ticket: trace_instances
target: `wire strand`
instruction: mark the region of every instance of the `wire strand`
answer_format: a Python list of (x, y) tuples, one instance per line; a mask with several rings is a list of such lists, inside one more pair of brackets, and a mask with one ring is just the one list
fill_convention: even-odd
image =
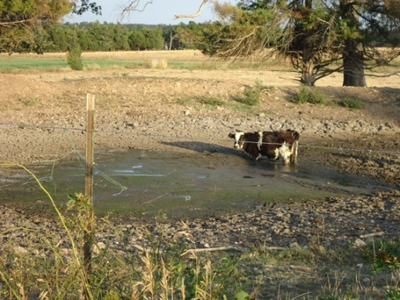
[[(340, 152), (357, 152), (380, 153), (385, 154), (400, 155), (400, 150), (379, 150), (367, 149), (353, 148), (333, 147), (321, 146), (306, 144), (299, 144), (297, 148), (321, 149), (328, 150), (336, 150)], [(20, 124), (8, 123), (0, 123), (0, 127), (8, 127), (25, 128), (25, 127), (41, 129), (50, 129), (68, 131), (75, 131), (86, 132), (86, 128), (81, 128), (67, 127), (57, 126), (41, 125), (18, 123)], [(175, 139), (184, 139), (179, 137), (174, 137), (170, 135), (157, 134), (141, 133), (133, 133), (134, 135), (138, 136), (142, 136), (158, 138)], [(98, 134), (127, 135), (132, 135), (132, 133), (127, 132), (116, 131), (102, 130), (94, 130), (93, 132)], [(231, 139), (222, 139), (204, 138), (200, 138), (200, 140), (215, 141), (223, 142), (232, 141)], [(267, 143), (263, 142), (262, 144), (275, 145), (283, 145), (280, 143)], [(67, 135), (70, 145), (73, 146), (72, 142), (68, 135)], [(253, 143), (258, 144), (259, 142), (246, 141), (246, 143)], [(75, 147), (72, 148), (75, 149)]]

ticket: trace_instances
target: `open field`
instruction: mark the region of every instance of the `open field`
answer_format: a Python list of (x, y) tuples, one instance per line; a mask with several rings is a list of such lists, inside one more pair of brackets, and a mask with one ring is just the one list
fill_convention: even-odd
[[(221, 66), (195, 52), (149, 52), (83, 54), (84, 59), (120, 61), (138, 61), (143, 65), (90, 68), (83, 71), (72, 71), (64, 67), (52, 69), (11, 70), (0, 73), (0, 120), (0, 161), (12, 161), (32, 166), (37, 162), (61, 158), (71, 153), (71, 142), (83, 153), (86, 95), (92, 92), (96, 97), (96, 124), (95, 151), (107, 152), (134, 150), (167, 152), (196, 157), (207, 157), (210, 169), (218, 167), (220, 157), (219, 149), (232, 148), (232, 142), (226, 135), (236, 129), (251, 131), (293, 128), (300, 132), (299, 164), (311, 160), (329, 169), (376, 180), (390, 186), (390, 191), (377, 190), (372, 194), (352, 195), (327, 199), (316, 198), (306, 203), (281, 203), (244, 213), (236, 212), (202, 219), (166, 220), (164, 225), (157, 225), (154, 220), (129, 216), (116, 216), (113, 225), (123, 231), (114, 233), (114, 228), (107, 228), (96, 238), (107, 246), (106, 253), (123, 261), (133, 253), (140, 255), (134, 245), (149, 246), (146, 231), (159, 236), (162, 228), (166, 243), (182, 242), (187, 248), (233, 247), (235, 252), (221, 252), (217, 256), (237, 259), (249, 294), (256, 291), (255, 299), (386, 299), (386, 291), (399, 289), (399, 269), (373, 273), (374, 259), (365, 260), (365, 252), (355, 242), (359, 240), (367, 243), (366, 249), (375, 251), (380, 239), (399, 243), (400, 195), (400, 83), (399, 76), (385, 77), (367, 76), (368, 88), (343, 88), (341, 74), (333, 74), (317, 83), (317, 89), (330, 100), (331, 105), (295, 104), (290, 99), (299, 92), (298, 74), (283, 66), (270, 62), (265, 67)], [(47, 257), (49, 252), (35, 232), (44, 232), (59, 241), (63, 259), (68, 262), (71, 256), (64, 234), (60, 233), (59, 223), (42, 212), (43, 201), (27, 207), (22, 204), (10, 205), (5, 192), (12, 180), (23, 176), (20, 170), (1, 166), (0, 170), (2, 189), (0, 203), (0, 243), (7, 243), (7, 253), (23, 249), (34, 258)], [(35, 60), (41, 65), (43, 59), (63, 60), (63, 54), (5, 56), (1, 53), (0, 61), (24, 59)], [(151, 68), (151, 61), (164, 55), (167, 62), (181, 64), (181, 68)], [(255, 91), (257, 84), (262, 85), (257, 104), (253, 106), (242, 104), (249, 91)], [(39, 292), (53, 279), (32, 276), (31, 292)], [(345, 98), (357, 99), (363, 103), (363, 109), (351, 109), (336, 104)], [(8, 260), (12, 255), (5, 255), (0, 248), (0, 261), (16, 272)], [(25, 227), (35, 231), (12, 231), (16, 227)], [(383, 249), (384, 253), (398, 257), (398, 253)], [(198, 64), (196, 68), (184, 68), (183, 65)], [(117, 283), (107, 281), (111, 290)], [(382, 70), (382, 76), (394, 70)], [(7, 292), (0, 287), (0, 296)]]
[[(249, 67), (256, 68), (264, 68), (265, 63), (260, 63), (260, 60), (230, 62), (226, 62), (204, 56), (201, 52), (193, 50), (188, 50), (184, 51), (136, 51), (114, 52), (88, 52), (81, 54), (84, 61), (85, 69), (90, 70), (103, 68), (126, 69), (164, 68), (168, 63), (168, 68), (181, 69), (239, 69)], [(67, 53), (48, 53), (40, 55), (30, 53), (26, 54), (17, 54), (9, 55), (4, 53), (0, 55), (0, 71), (5, 72), (19, 72), (25, 70), (33, 70), (37, 69), (42, 70), (46, 69), (50, 71), (62, 70), (65, 71), (69, 69), (66, 61)], [(275, 64), (271, 60), (269, 64)]]

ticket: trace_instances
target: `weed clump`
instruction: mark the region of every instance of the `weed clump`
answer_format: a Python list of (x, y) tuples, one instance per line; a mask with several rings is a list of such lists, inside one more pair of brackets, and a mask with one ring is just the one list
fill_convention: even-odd
[(202, 97), (204, 98), (199, 98), (199, 100), (198, 101), (203, 104), (213, 106), (223, 106), (225, 104), (223, 100), (222, 100), (218, 97)]
[(339, 105), (347, 108), (354, 109), (360, 109), (364, 108), (364, 106), (363, 102), (359, 99), (347, 97), (338, 102)]
[(327, 105), (329, 103), (329, 99), (325, 95), (314, 88), (302, 85), (300, 88), (299, 92), (295, 96), (291, 98), (291, 102), (298, 104), (302, 104), (306, 103), (317, 104)]
[(244, 104), (250, 106), (257, 106), (260, 104), (260, 100), (261, 92), (267, 88), (268, 87), (264, 86), (260, 80), (256, 80), (255, 85), (254, 87), (249, 87), (245, 90), (244, 95), (244, 97), (240, 97), (238, 96), (234, 97), (234, 100), (242, 104)]

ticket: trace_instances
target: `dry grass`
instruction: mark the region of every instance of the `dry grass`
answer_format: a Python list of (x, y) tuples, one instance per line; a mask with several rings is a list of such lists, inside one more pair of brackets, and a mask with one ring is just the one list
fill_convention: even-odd
[(151, 68), (153, 68), (166, 69), (168, 66), (168, 62), (167, 58), (163, 57), (156, 57), (151, 60)]
[[(130, 60), (151, 60), (156, 57), (159, 58), (166, 59), (169, 61), (204, 61), (209, 60), (209, 57), (203, 55), (200, 51), (196, 50), (179, 50), (175, 51), (132, 51), (96, 52), (82, 52), (82, 59), (107, 59)], [(18, 58), (57, 59), (65, 59), (67, 54), (64, 52), (60, 52), (58, 53), (48, 53), (40, 54), (30, 53), (12, 54), (11, 58), (12, 57)], [(0, 57), (9, 57), (9, 55), (5, 53), (1, 53)]]

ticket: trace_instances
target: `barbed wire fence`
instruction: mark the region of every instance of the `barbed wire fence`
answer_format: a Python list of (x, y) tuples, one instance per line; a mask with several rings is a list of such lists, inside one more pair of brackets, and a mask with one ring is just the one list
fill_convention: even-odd
[[(303, 144), (299, 144), (299, 148), (321, 150), (329, 150), (332, 152), (361, 152), (370, 153), (400, 155), (400, 150), (385, 150), (379, 149), (379, 150), (368, 148), (370, 149), (362, 148), (352, 148), (337, 146), (325, 146), (310, 144)], [(85, 133), (87, 129), (83, 128), (65, 127), (61, 126), (41, 125), (30, 124), (20, 123), (0, 123), (0, 128), (20, 128), (43, 129), (59, 130), (64, 132), (68, 139), (69, 143), (71, 146), (72, 151), (76, 152), (76, 149), (68, 135), (69, 132), (76, 132)], [(184, 140), (184, 138), (168, 135), (163, 134), (145, 133), (133, 133), (137, 137), (141, 137), (141, 136), (153, 138), (162, 138), (168, 140)], [(94, 130), (94, 133), (98, 134), (117, 135), (132, 135), (132, 132), (127, 132), (115, 130)], [(199, 143), (200, 141), (217, 142), (231, 142), (231, 139), (209, 138), (199, 138)], [(278, 143), (267, 143), (263, 142), (262, 144), (279, 145), (283, 145)], [(246, 141), (246, 143), (252, 143), (259, 144), (259, 142)], [(193, 140), (186, 139), (187, 142), (193, 142)]]

